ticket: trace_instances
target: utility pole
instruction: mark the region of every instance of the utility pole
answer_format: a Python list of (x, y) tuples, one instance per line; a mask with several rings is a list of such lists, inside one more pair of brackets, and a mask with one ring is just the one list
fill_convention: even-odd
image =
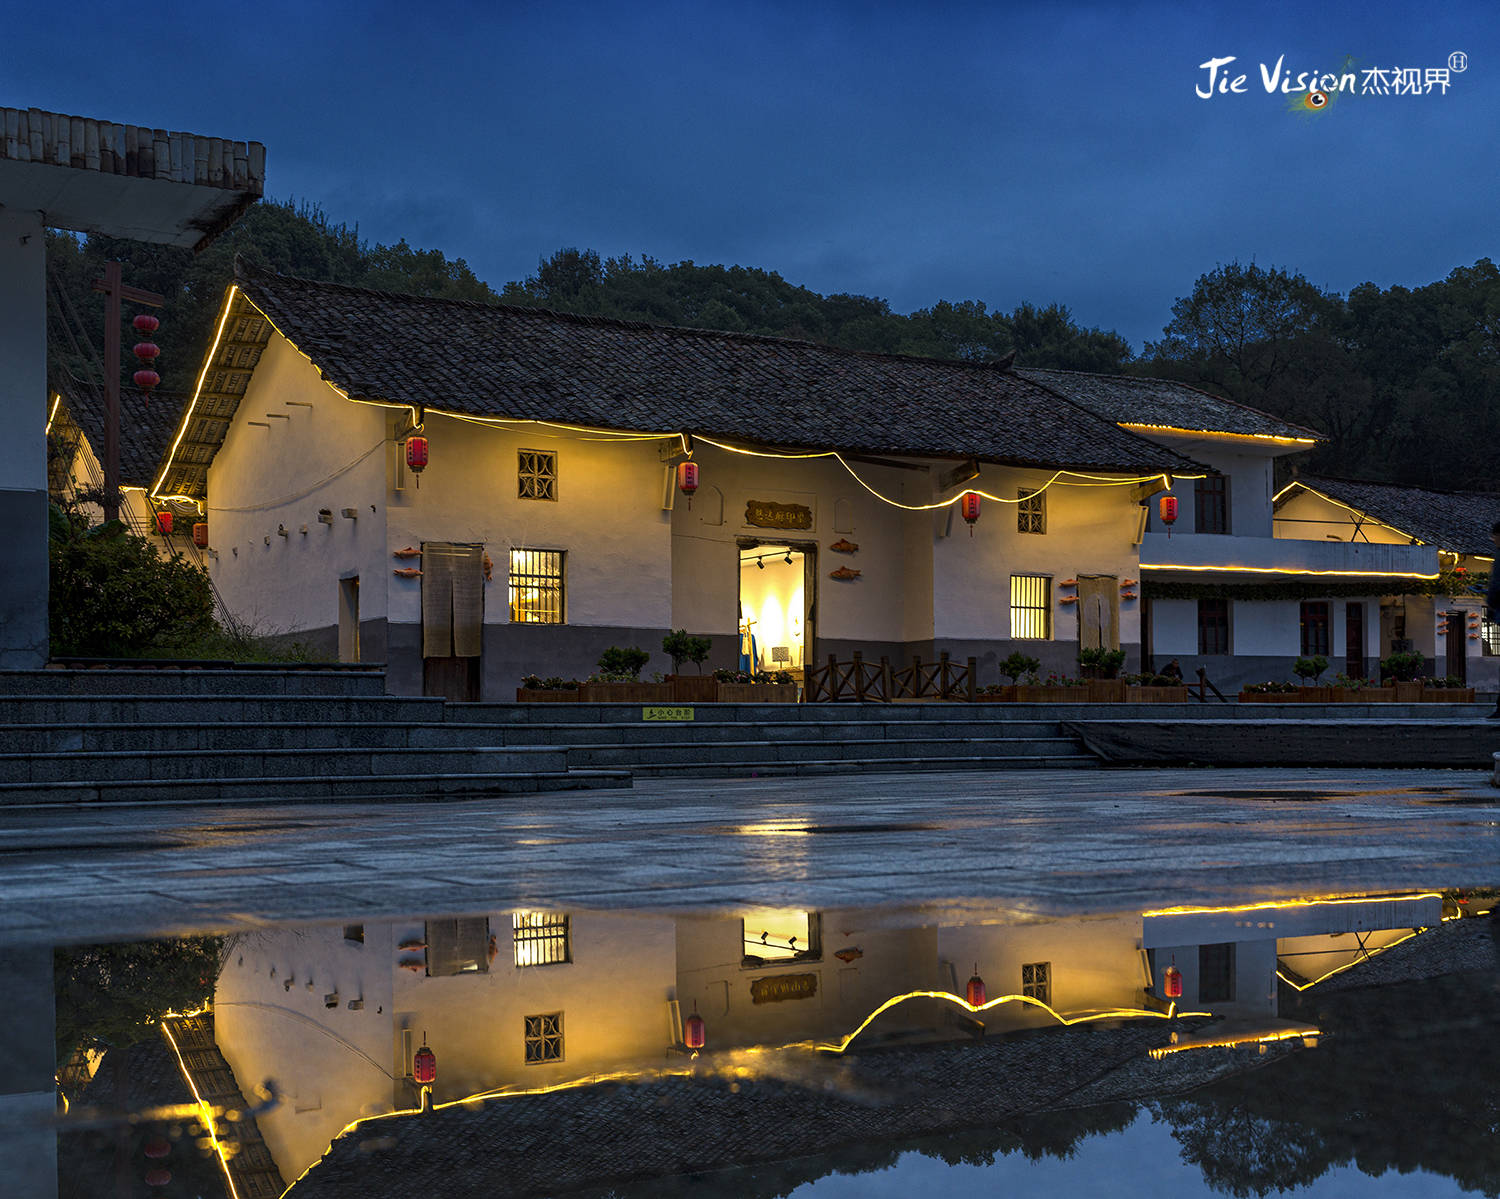
[(93, 289), (106, 295), (104, 350), (104, 364), (106, 407), (103, 452), (104, 495), (102, 504), (105, 521), (118, 520), (120, 502), (119, 479), (120, 449), (120, 329), (122, 300), (152, 307), (160, 307), (166, 302), (163, 296), (123, 284), (120, 263), (113, 261), (106, 263), (104, 279), (94, 280)]

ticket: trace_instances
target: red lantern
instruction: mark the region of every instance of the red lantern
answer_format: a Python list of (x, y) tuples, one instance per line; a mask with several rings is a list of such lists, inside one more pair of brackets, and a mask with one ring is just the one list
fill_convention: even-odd
[(415, 1053), (413, 1059), (413, 1078), (419, 1085), (430, 1086), (435, 1083), (437, 1070), (435, 1053), (424, 1043)]
[(696, 1052), (702, 1050), (706, 1042), (706, 1027), (703, 1018), (695, 1011), (687, 1019), (684, 1024), (684, 1042), (687, 1048)]
[(173, 513), (166, 511), (160, 511), (156, 513), (156, 522), (159, 533), (164, 536), (172, 534), (173, 528)]
[(205, 548), (209, 545), (208, 530), (208, 524), (205, 522), (198, 522), (193, 525), (192, 534), (192, 539), (195, 546), (199, 548)]
[(1164, 991), (1167, 998), (1175, 1000), (1182, 997), (1183, 990), (1181, 973), (1174, 964), (1168, 966), (1164, 974)]
[(155, 332), (160, 326), (160, 319), (148, 314), (140, 314), (133, 317), (132, 326), (139, 334), (148, 335)]
[(676, 479), (678, 487), (688, 499), (690, 510), (692, 497), (699, 485), (699, 465), (692, 461), (684, 461), (678, 464), (676, 471)]
[(162, 1167), (156, 1167), (146, 1173), (144, 1180), (147, 1185), (153, 1187), (165, 1187), (171, 1182), (172, 1176), (170, 1171)]
[(409, 436), (406, 441), (406, 464), (413, 473), (419, 475), (428, 466), (429, 454), (428, 440), (422, 436)]
[(970, 527), (970, 535), (973, 536), (973, 526), (979, 518), (981, 503), (980, 494), (970, 491), (964, 493), (960, 502), (960, 511), (963, 518)]
[(984, 980), (977, 974), (977, 963), (975, 972), (968, 981), (966, 989), (966, 998), (969, 1005), (975, 1008), (983, 1007), (987, 1001), (987, 994)]
[(170, 1144), (165, 1138), (156, 1137), (146, 1143), (143, 1152), (148, 1159), (157, 1160), (163, 1159), (169, 1156), (171, 1148)]
[(160, 383), (160, 375), (152, 369), (143, 369), (135, 372), (133, 378), (135, 385), (144, 392), (148, 392)]
[(134, 355), (144, 363), (148, 364), (159, 355), (160, 351), (159, 347), (148, 340), (135, 344), (133, 351)]
[(1169, 494), (1159, 498), (1159, 513), (1161, 521), (1169, 527), (1174, 524), (1178, 516), (1178, 498)]

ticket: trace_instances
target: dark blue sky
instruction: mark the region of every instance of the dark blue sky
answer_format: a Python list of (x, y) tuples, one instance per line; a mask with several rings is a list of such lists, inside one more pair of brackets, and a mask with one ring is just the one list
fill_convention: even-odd
[[(496, 286), (534, 271), (538, 258), (563, 245), (768, 268), (815, 289), (879, 295), (903, 312), (944, 298), (1067, 304), (1080, 322), (1119, 330), (1137, 346), (1156, 335), (1198, 275), (1231, 258), (1288, 267), (1340, 292), (1363, 281), (1420, 285), (1497, 251), (1497, 120), (1500, 116), (1500, 18), (1492, 0), (1417, 6), (1406, 3), (706, 4), (422, 3), (112, 3), (22, 5), (7, 15), (0, 102), (266, 143), (270, 193), (313, 200), (369, 238), (443, 249)], [(1351, 56), (1359, 67), (1443, 67), (1454, 50), (1469, 56), (1447, 95), (1342, 97), (1320, 113), (1299, 115), (1261, 86), (1259, 64), (1332, 71)], [(1233, 54), (1249, 80), (1246, 94), (1199, 100), (1200, 62)]]

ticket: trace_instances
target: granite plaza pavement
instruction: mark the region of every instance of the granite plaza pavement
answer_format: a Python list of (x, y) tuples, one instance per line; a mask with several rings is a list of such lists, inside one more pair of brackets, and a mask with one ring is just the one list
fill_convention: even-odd
[(510, 796), (460, 802), (138, 806), (13, 809), (0, 813), (0, 892), (10, 945), (92, 940), (251, 927), (269, 922), (322, 921), (501, 910), (514, 906), (677, 910), (771, 905), (816, 908), (917, 903), (944, 910), (1052, 914), (1113, 911), (1359, 891), (1500, 884), (1500, 794), (1483, 771), (1256, 768), (931, 773), (717, 780), (638, 780), (634, 789)]

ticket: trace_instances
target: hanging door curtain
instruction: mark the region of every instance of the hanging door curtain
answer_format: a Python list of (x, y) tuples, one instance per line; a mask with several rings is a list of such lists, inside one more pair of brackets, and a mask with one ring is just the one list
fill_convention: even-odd
[(1117, 576), (1079, 575), (1078, 580), (1078, 598), (1079, 642), (1080, 648), (1119, 649), (1119, 588)]
[(422, 590), (423, 658), (476, 657), (481, 656), (483, 603), (482, 546), (453, 543), (424, 542), (422, 549)]

